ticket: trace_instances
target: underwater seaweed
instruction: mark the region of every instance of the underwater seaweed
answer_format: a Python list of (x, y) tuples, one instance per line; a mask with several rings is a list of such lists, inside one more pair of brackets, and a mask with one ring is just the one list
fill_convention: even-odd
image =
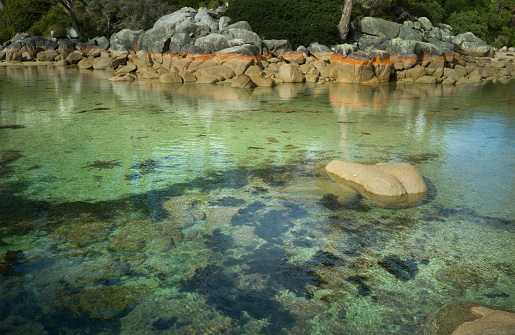
[(121, 166), (121, 162), (119, 160), (103, 161), (97, 160), (93, 162), (92, 162), (82, 168), (88, 168), (89, 170), (96, 169), (100, 170), (103, 169), (112, 169), (117, 166)]

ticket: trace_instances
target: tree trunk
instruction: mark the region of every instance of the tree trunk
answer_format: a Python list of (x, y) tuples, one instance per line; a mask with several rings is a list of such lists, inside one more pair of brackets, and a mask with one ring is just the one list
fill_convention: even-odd
[(84, 37), (84, 33), (80, 27), (77, 17), (75, 14), (75, 10), (73, 2), (73, 0), (57, 0), (63, 7), (69, 16), (71, 20), (72, 24), (72, 26), (78, 33), (81, 39)]
[(337, 26), (339, 33), (340, 37), (343, 41), (347, 40), (347, 37), (350, 29), (351, 13), (354, 2), (354, 0), (345, 0), (345, 2), (340, 21)]

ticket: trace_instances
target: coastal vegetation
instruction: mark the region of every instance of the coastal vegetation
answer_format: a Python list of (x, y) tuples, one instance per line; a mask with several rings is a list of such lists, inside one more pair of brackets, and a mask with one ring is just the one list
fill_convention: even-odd
[[(305, 45), (315, 42), (326, 44), (335, 44), (341, 41), (337, 27), (344, 5), (344, 0), (233, 0), (229, 2), (218, 0), (141, 0), (136, 2), (121, 0), (0, 0), (0, 42), (7, 41), (19, 32), (27, 32), (35, 35), (50, 36), (51, 30), (66, 33), (67, 27), (73, 26), (83, 39), (104, 35), (108, 37), (113, 33), (125, 28), (137, 30), (150, 28), (159, 17), (173, 12), (185, 6), (196, 8), (202, 7), (215, 8), (227, 5), (226, 15), (237, 21), (244, 20), (250, 23), (254, 31), (266, 39), (288, 39), (294, 46)], [(362, 16), (374, 16), (401, 23), (405, 20), (423, 16), (429, 18), (433, 24), (444, 23), (451, 25), (455, 34), (470, 32), (497, 47), (505, 45), (515, 47), (515, 0), (354, 0), (351, 17), (353, 20)], [(352, 32), (347, 38), (352, 41)]]

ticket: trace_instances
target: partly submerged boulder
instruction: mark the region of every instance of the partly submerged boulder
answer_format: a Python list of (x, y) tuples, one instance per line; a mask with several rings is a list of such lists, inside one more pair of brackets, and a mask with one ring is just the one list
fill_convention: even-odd
[(391, 204), (406, 202), (412, 202), (413, 199), (409, 199), (407, 195), (421, 195), (415, 199), (419, 200), (427, 191), (427, 187), (422, 177), (416, 169), (411, 165), (407, 163), (385, 164), (363, 164), (350, 162), (346, 162), (335, 160), (328, 164), (325, 169), (330, 175), (335, 176), (344, 181), (349, 182), (361, 191), (382, 197), (381, 202)]
[(461, 335), (506, 334), (513, 334), (513, 329), (515, 329), (515, 313), (512, 311), (499, 309), (498, 307), (469, 302), (454, 302), (446, 305), (433, 312), (428, 318), (425, 324), (421, 328), (420, 334), (444, 334)]
[(473, 321), (469, 321), (464, 323), (453, 332), (453, 335), (464, 335), (497, 334), (515, 334), (515, 313), (505, 312), (507, 311), (496, 310), (480, 306), (476, 307), (472, 307), (471, 312), (480, 318)]

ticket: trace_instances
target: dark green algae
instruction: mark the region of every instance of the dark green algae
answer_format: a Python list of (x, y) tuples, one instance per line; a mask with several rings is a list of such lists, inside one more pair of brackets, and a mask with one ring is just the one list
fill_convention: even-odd
[[(57, 204), (26, 199), (19, 195), (27, 185), (22, 183), (3, 184), (0, 190), (1, 247), (0, 276), (1, 281), (0, 328), (17, 327), (13, 318), (20, 318), (35, 329), (42, 327), (51, 334), (78, 328), (91, 332), (123, 333), (123, 327), (140, 327), (156, 332), (184, 333), (208, 327), (215, 333), (242, 333), (251, 328), (260, 333), (308, 333), (316, 328), (310, 321), (330, 313), (335, 321), (327, 329), (335, 333), (347, 331), (348, 315), (341, 302), (350, 299), (372, 299), (372, 303), (389, 305), (389, 293), (380, 287), (378, 280), (406, 282), (416, 280), (419, 271), (432, 260), (422, 248), (410, 255), (374, 254), (375, 261), (370, 260), (370, 247), (384, 245), (417, 222), (402, 215), (402, 210), (392, 209), (383, 216), (364, 217), (371, 204), (339, 204), (330, 193), (315, 203), (301, 204), (272, 195), (292, 179), (306, 173), (293, 165), (258, 169), (240, 168), (217, 172), (163, 189), (103, 202), (74, 202)], [(418, 221), (466, 219), (510, 229), (515, 226), (513, 221), (479, 217), (471, 209), (455, 210), (434, 206), (419, 217)], [(475, 271), (467, 282), (460, 281), (459, 276), (442, 272), (443, 280), (452, 285), (456, 297), (464, 294), (467, 287), (481, 283), (495, 286), (495, 279)], [(166, 287), (176, 291), (168, 295), (187, 307), (177, 313), (155, 311), (132, 315), (161, 298)], [(409, 333), (421, 325), (415, 319), (402, 325), (401, 319), (413, 317), (407, 312), (400, 312), (391, 319), (402, 328), (400, 333)], [(14, 236), (31, 235), (46, 241), (22, 249), (11, 241)], [(244, 244), (235, 240), (234, 230), (252, 232), (248, 237), (260, 242)], [(338, 246), (319, 243), (323, 234), (342, 239)], [(512, 264), (498, 264), (499, 271), (514, 272)], [(495, 291), (491, 299), (505, 299), (510, 294)], [(227, 218), (217, 223), (210, 222), (213, 213)], [(299, 257), (306, 248), (316, 250), (312, 255)], [(410, 306), (410, 301), (396, 301), (399, 306)], [(151, 261), (154, 254), (162, 255), (157, 258), (161, 263)], [(215, 198), (206, 198), (211, 193), (222, 194)], [(312, 216), (313, 207), (319, 214), (318, 219)], [(328, 289), (334, 294), (320, 294)], [(472, 273), (462, 270), (469, 279)], [(147, 321), (135, 321), (137, 316)], [(39, 281), (32, 282), (33, 274)], [(263, 182), (255, 185), (256, 178)], [(373, 277), (380, 273), (382, 279)]]

